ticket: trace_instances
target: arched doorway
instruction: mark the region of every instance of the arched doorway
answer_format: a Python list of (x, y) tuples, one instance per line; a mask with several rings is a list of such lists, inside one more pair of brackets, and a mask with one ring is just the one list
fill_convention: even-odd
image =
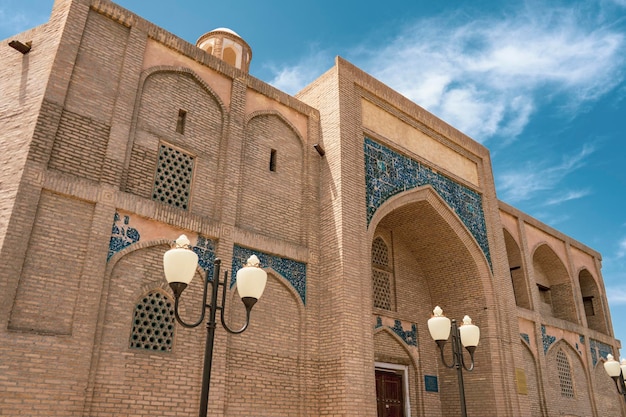
[[(378, 325), (392, 328), (400, 336), (406, 336), (411, 326), (415, 326), (415, 350), (410, 350), (418, 363), (418, 377), (409, 382), (409, 392), (415, 392), (410, 405), (414, 415), (424, 415), (425, 411), (440, 410), (440, 416), (458, 415), (460, 406), (456, 372), (442, 366), (435, 343), (430, 338), (426, 324), (435, 305), (440, 305), (448, 317), (460, 320), (467, 313), (482, 329), (483, 342), (476, 352), (476, 371), (464, 374), (468, 412), (485, 416), (496, 415), (496, 410), (485, 409), (486, 395), (494, 395), (494, 389), (491, 348), (486, 341), (493, 329), (492, 298), (489, 263), (479, 245), (460, 219), (429, 185), (403, 193), (390, 199), (377, 210), (370, 224), (370, 243), (372, 247), (372, 287), (373, 291), (372, 310)], [(386, 243), (389, 258), (386, 271), (390, 271), (392, 283), (387, 288), (392, 288), (390, 308), (383, 308), (375, 293), (381, 287), (375, 278), (380, 267), (374, 259), (382, 240)], [(377, 361), (402, 364), (406, 358), (392, 356), (393, 347), (377, 339), (375, 355)], [(431, 385), (434, 377), (435, 387), (427, 387), (427, 380)], [(409, 336), (404, 342), (411, 345), (412, 340)]]

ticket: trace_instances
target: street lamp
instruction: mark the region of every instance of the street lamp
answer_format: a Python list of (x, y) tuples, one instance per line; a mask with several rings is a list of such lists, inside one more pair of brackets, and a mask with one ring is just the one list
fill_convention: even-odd
[(605, 370), (610, 377), (614, 380), (618, 393), (624, 397), (624, 401), (626, 401), (626, 385), (625, 381), (626, 369), (626, 359), (622, 359), (621, 364), (610, 354), (608, 354), (607, 359), (604, 363)]
[[(246, 330), (249, 324), (250, 314), (251, 309), (261, 296), (264, 290), (267, 280), (267, 273), (259, 267), (259, 260), (254, 254), (249, 258), (245, 267), (238, 270), (236, 279), (238, 292), (246, 309), (246, 322), (240, 330), (233, 330), (228, 327), (225, 321), (224, 314), (226, 299), (226, 284), (228, 274), (225, 270), (223, 281), (219, 280), (221, 259), (215, 259), (213, 264), (214, 280), (212, 287), (210, 301), (207, 305), (207, 297), (209, 277), (207, 272), (204, 284), (202, 303), (203, 307), (200, 317), (196, 322), (190, 324), (185, 322), (179, 315), (179, 300), (182, 293), (191, 281), (196, 271), (198, 263), (198, 255), (191, 250), (189, 239), (182, 234), (175, 242), (174, 247), (166, 252), (163, 258), (164, 272), (167, 280), (174, 293), (175, 299), (175, 318), (183, 327), (192, 328), (199, 326), (204, 320), (207, 308), (209, 312), (209, 318), (207, 322), (207, 333), (204, 358), (204, 364), (199, 416), (206, 417), (212, 364), (213, 349), (216, 324), (216, 312), (220, 309), (220, 318), (222, 326), (230, 333), (239, 334)], [(221, 306), (217, 303), (219, 286), (223, 286)]]
[[(443, 364), (448, 368), (456, 368), (459, 388), (461, 407), (461, 417), (467, 417), (463, 378), (463, 368), (468, 371), (474, 370), (474, 352), (479, 341), (480, 333), (478, 326), (472, 324), (470, 316), (465, 315), (461, 326), (457, 326), (455, 319), (451, 320), (443, 315), (443, 311), (438, 305), (433, 311), (434, 315), (428, 321), (428, 328), (431, 336), (437, 344), (439, 348)], [(449, 337), (452, 331), (452, 363), (448, 364), (444, 356), (444, 347)], [(465, 363), (462, 346), (470, 353), (470, 363), (469, 368)]]

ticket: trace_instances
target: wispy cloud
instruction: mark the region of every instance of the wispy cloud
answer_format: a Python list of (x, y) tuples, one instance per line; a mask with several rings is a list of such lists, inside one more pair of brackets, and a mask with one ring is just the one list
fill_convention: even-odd
[(547, 200), (545, 204), (548, 205), (558, 205), (568, 201), (579, 199), (587, 196), (591, 194), (591, 190), (587, 189), (581, 190), (573, 190), (567, 191), (558, 195)]
[[(584, 166), (587, 159), (596, 149), (590, 144), (585, 144), (580, 151), (574, 154), (564, 156), (559, 164), (555, 164), (551, 161), (544, 161), (531, 159), (520, 169), (505, 171), (496, 178), (499, 193), (504, 201), (515, 203), (526, 200), (536, 196), (538, 192), (552, 190), (570, 174)], [(567, 192), (561, 196), (554, 197), (545, 203), (551, 205), (558, 204), (562, 202), (587, 195), (591, 191), (585, 190)]]
[(311, 49), (311, 53), (305, 56), (301, 61), (294, 65), (280, 66), (270, 65), (270, 69), (275, 75), (268, 83), (279, 89), (287, 92), (293, 94), (297, 92), (328, 69), (333, 63), (333, 55), (329, 52), (316, 47)]
[(610, 305), (614, 306), (617, 305), (626, 305), (626, 287), (607, 287), (607, 297)]
[[(523, 130), (538, 107), (547, 100), (557, 97), (566, 98), (564, 110), (572, 112), (609, 91), (623, 80), (626, 57), (626, 41), (623, 33), (594, 21), (594, 27), (587, 13), (579, 12), (576, 7), (562, 8), (545, 6), (524, 8), (520, 6), (518, 13), (511, 15), (468, 20), (462, 15), (421, 19), (401, 29), (394, 38), (383, 45), (356, 45), (348, 59), (411, 99), (481, 142), (497, 137), (501, 140), (514, 140)], [(278, 86), (290, 85), (293, 91), (302, 87), (321, 73), (316, 71), (316, 55), (290, 67), (279, 68), (274, 83)]]

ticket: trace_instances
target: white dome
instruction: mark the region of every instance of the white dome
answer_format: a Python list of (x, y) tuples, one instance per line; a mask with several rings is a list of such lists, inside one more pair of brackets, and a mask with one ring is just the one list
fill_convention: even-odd
[(229, 33), (238, 37), (241, 38), (241, 36), (234, 31), (228, 28), (222, 27), (215, 29), (208, 33), (220, 31)]

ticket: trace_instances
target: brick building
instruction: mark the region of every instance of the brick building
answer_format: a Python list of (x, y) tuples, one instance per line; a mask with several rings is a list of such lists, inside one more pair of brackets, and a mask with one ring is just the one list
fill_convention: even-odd
[[(216, 416), (377, 416), (377, 408), (389, 406), (401, 416), (457, 416), (460, 408), (456, 373), (443, 366), (425, 325), (435, 304), (442, 306), (449, 317), (460, 319), (467, 313), (482, 330), (474, 372), (464, 374), (468, 413), (473, 416), (566, 416), (603, 417), (626, 416), (624, 407), (600, 361), (609, 353), (618, 356), (602, 279), (601, 254), (496, 199), (489, 150), (339, 57), (332, 68), (294, 97), (248, 75), (251, 47), (234, 32), (223, 28), (205, 34), (195, 47), (107, 0), (56, 0), (49, 22), (12, 38), (33, 47), (24, 55), (2, 41), (0, 91), (0, 297), (0, 416), (190, 416), (198, 409), (205, 331), (183, 329), (172, 317), (172, 296), (162, 274), (162, 255), (180, 233), (188, 234), (201, 261), (196, 277), (183, 299), (183, 315), (191, 319), (199, 314), (201, 281), (215, 256), (234, 272), (251, 253), (257, 253), (269, 273), (268, 289), (253, 311), (251, 328), (240, 336), (217, 330), (209, 413)], [(233, 286), (228, 293), (228, 322), (242, 323), (244, 313)], [(384, 380), (389, 391), (376, 388)], [(156, 314), (142, 316), (148, 307)]]

